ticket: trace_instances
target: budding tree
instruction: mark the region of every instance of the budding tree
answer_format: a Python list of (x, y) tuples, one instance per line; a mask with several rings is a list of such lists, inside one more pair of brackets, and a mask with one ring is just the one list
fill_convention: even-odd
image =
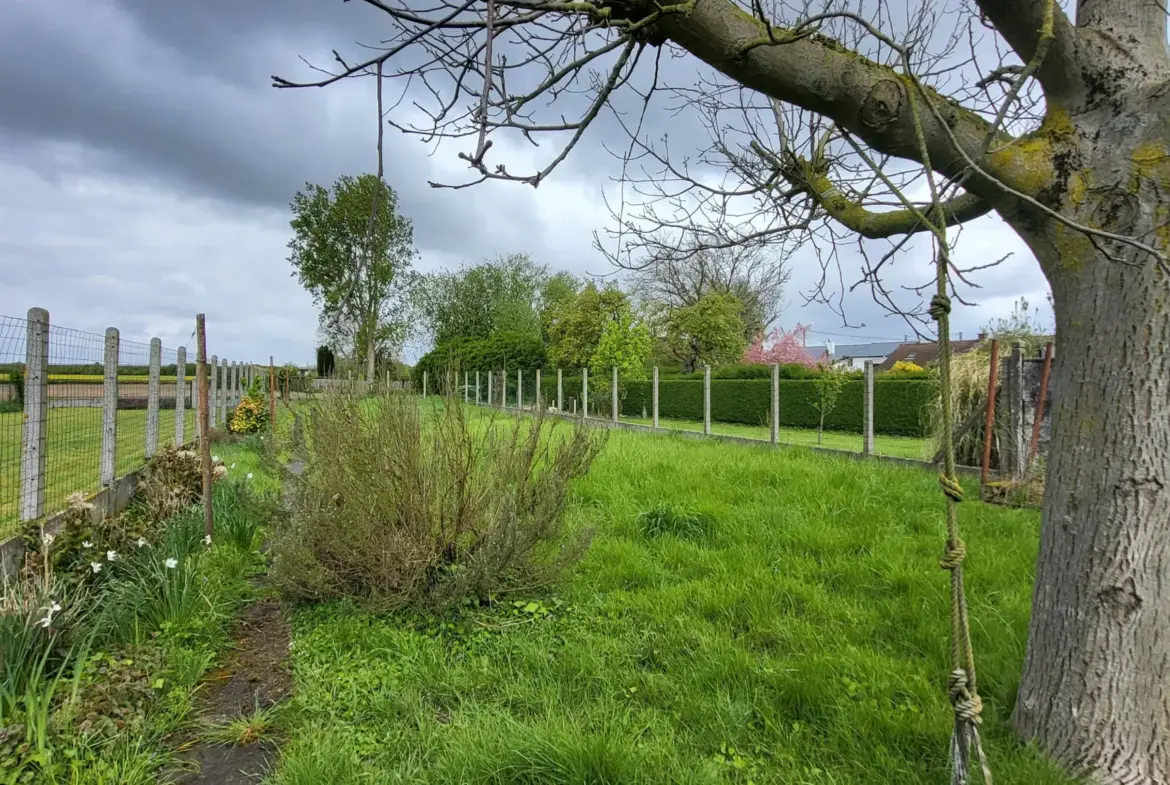
[[(1170, 498), (1170, 342), (1170, 96), (1165, 5), (1151, 0), (1077, 0), (1074, 19), (1054, 0), (959, 0), (953, 9), (939, 2), (887, 2), (758, 0), (606, 1), (512, 0), (364, 0), (387, 15), (379, 43), (352, 63), (338, 55), (335, 72), (296, 84), (324, 85), (393, 62), (395, 75), (430, 87), (426, 127), (399, 127), (433, 137), (469, 137), (472, 181), (508, 180), (537, 185), (563, 161), (607, 107), (620, 107), (613, 120), (628, 132), (626, 180), (648, 196), (633, 210), (620, 210), (621, 245), (613, 253), (628, 266), (670, 248), (791, 242), (795, 231), (820, 237), (825, 280), (845, 282), (839, 250), (851, 236), (864, 238), (860, 278), (882, 303), (913, 313), (882, 278), (914, 235), (994, 212), (1026, 242), (1051, 286), (1059, 349), (1052, 371), (1054, 420), (1029, 642), (1014, 713), (1016, 729), (1069, 767), (1105, 783), (1170, 782), (1170, 712), (1163, 665), (1170, 659)], [(642, 128), (651, 97), (666, 92), (707, 120), (711, 145), (683, 162)], [(563, 137), (537, 171), (517, 172), (492, 152), (492, 142), (511, 133)], [(701, 78), (673, 88), (666, 83), (678, 70), (673, 54), (696, 66)]]

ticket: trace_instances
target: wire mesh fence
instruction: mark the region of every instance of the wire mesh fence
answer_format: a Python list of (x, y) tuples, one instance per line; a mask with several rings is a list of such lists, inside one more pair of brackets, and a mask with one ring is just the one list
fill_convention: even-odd
[[(0, 315), (0, 537), (26, 523), (66, 508), (73, 493), (89, 496), (140, 467), (166, 444), (190, 444), (197, 436), (197, 403), (195, 356), (183, 347), (163, 347), (157, 338), (145, 343), (122, 339), (114, 327), (100, 334), (54, 325), (45, 311), (33, 308), (25, 318)], [(215, 423), (222, 428), (239, 399), (254, 367), (218, 359), (214, 400), (218, 407)]]

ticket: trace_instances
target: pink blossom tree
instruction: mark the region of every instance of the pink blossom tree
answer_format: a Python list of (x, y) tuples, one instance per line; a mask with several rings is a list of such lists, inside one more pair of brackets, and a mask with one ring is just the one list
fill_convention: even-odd
[(804, 347), (806, 337), (809, 328), (798, 323), (790, 332), (777, 327), (767, 337), (761, 334), (753, 341), (744, 354), (743, 363), (748, 364), (797, 364), (810, 368), (815, 368), (817, 364)]

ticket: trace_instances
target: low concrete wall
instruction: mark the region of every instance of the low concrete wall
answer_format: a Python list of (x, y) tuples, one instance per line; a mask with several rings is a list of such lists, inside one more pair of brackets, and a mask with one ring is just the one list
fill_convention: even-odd
[[(116, 515), (125, 510), (134, 496), (142, 469), (138, 469), (116, 479), (111, 487), (102, 490), (86, 498), (94, 506), (90, 511), (91, 521), (96, 525), (109, 516)], [(23, 566), (26, 549), (23, 530), (0, 541), (0, 585), (5, 585), (18, 575)], [(44, 525), (47, 532), (56, 535), (62, 530), (66, 511), (59, 511), (46, 517)]]

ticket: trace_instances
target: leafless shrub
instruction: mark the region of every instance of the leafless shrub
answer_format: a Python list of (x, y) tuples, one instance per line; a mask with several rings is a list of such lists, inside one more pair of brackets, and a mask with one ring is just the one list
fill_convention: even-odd
[(304, 470), (293, 493), (291, 522), (274, 536), (272, 581), (288, 596), (301, 599), (348, 597), (383, 607), (409, 605), (434, 608), (447, 606), (468, 597), (483, 598), (547, 585), (580, 557), (588, 545), (588, 533), (566, 528), (564, 517), (571, 482), (585, 474), (604, 443), (603, 435), (583, 426), (561, 427), (540, 417), (510, 422), (475, 415), (453, 398), (436, 407), (403, 395), (364, 400), (342, 393), (332, 393), (313, 404), (305, 419)]

